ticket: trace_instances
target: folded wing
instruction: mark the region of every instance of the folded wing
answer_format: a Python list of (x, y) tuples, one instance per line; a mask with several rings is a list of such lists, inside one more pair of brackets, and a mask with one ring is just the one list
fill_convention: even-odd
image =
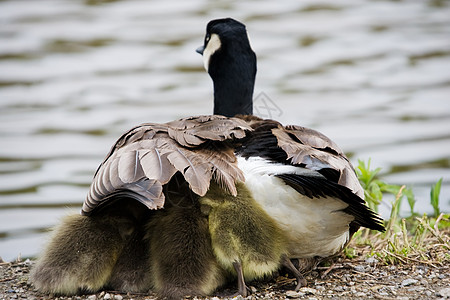
[(193, 192), (202, 197), (208, 190), (210, 181), (214, 180), (234, 196), (237, 192), (235, 185), (236, 180), (244, 181), (242, 172), (237, 168), (236, 159), (233, 152), (235, 143), (246, 136), (246, 132), (251, 131), (251, 127), (244, 121), (237, 118), (227, 118), (220, 116), (200, 116), (187, 118), (163, 124), (143, 124), (132, 129), (120, 137), (96, 172), (87, 197), (83, 205), (82, 214), (89, 215), (98, 207), (103, 205), (116, 196), (126, 196), (139, 201), (151, 209), (158, 209), (164, 206), (165, 196), (163, 192), (163, 186), (171, 180), (175, 173), (180, 172)]

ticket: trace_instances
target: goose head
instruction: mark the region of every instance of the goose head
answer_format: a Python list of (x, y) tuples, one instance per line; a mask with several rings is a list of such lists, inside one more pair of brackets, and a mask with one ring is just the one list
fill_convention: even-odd
[(239, 114), (244, 115), (251, 115), (253, 110), (253, 104), (252, 99), (256, 73), (256, 56), (250, 45), (245, 25), (231, 18), (211, 20), (207, 26), (203, 45), (199, 47), (196, 51), (203, 56), (204, 66), (213, 81), (214, 89), (214, 114), (225, 115), (223, 116), (232, 117)]

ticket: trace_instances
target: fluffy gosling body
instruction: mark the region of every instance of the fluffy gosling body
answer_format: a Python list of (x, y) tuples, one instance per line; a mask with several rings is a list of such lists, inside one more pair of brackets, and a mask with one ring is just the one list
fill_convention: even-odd
[(55, 229), (46, 248), (38, 258), (36, 263), (31, 272), (31, 280), (37, 289), (41, 291), (61, 295), (71, 295), (88, 292), (95, 292), (103, 288), (110, 288), (116, 290), (135, 292), (147, 292), (151, 286), (151, 279), (149, 267), (149, 255), (148, 246), (143, 240), (144, 234), (142, 222), (147, 218), (147, 212), (138, 201), (129, 201), (123, 202), (119, 199), (110, 203), (97, 211), (92, 216), (70, 215), (65, 217)]
[(71, 295), (83, 292), (94, 292), (104, 287), (110, 278), (114, 267), (119, 256), (125, 245), (126, 239), (122, 236), (117, 228), (115, 220), (110, 218), (87, 217), (78, 215), (71, 215), (64, 218), (61, 223), (55, 230), (51, 240), (43, 254), (38, 260), (31, 273), (31, 279), (38, 290), (55, 294)]
[(200, 208), (196, 205), (191, 207), (184, 207), (176, 206), (156, 212), (147, 226), (147, 232), (151, 234), (147, 238), (149, 242), (151, 251), (151, 266), (153, 277), (153, 285), (155, 290), (162, 298), (173, 299), (179, 299), (188, 295), (205, 296), (209, 295), (220, 286), (225, 283), (225, 273), (217, 262), (212, 249), (208, 226), (208, 219), (200, 212)]
[[(293, 271), (288, 256), (288, 246), (287, 239), (282, 231), (272, 218), (270, 218), (267, 214), (253, 198), (249, 190), (241, 183), (236, 184), (238, 192), (236, 197), (227, 194), (216, 184), (212, 184), (207, 194), (199, 199), (204, 213), (208, 215), (210, 233), (215, 256), (223, 268), (237, 276), (238, 282), (238, 293), (244, 296), (248, 295), (245, 282), (271, 275), (275, 271), (284, 263)], [(296, 275), (297, 279), (299, 274), (297, 271)]]

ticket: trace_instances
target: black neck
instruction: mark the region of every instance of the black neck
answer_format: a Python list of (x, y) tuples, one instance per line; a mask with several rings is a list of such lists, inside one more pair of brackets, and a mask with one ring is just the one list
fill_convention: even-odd
[(214, 54), (211, 58), (210, 66), (215, 66), (209, 68), (209, 72), (214, 84), (214, 114), (224, 115), (222, 116), (232, 117), (238, 114), (249, 115), (253, 114), (253, 103), (252, 99), (256, 74), (256, 57), (250, 47), (245, 52), (235, 53), (226, 53), (223, 51)]

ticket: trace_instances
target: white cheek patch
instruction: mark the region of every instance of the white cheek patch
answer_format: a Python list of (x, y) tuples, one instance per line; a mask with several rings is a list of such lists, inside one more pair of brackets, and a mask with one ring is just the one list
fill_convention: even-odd
[(219, 36), (216, 34), (212, 34), (210, 39), (207, 44), (205, 50), (204, 48), (203, 57), (204, 67), (206, 71), (208, 71), (210, 59), (213, 54), (218, 50), (221, 48), (221, 42)]

